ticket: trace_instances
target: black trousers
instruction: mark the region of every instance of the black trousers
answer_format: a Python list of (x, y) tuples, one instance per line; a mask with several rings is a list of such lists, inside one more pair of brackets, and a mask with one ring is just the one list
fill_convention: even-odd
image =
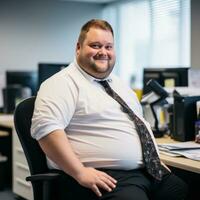
[(102, 197), (97, 197), (95, 193), (89, 189), (85, 188), (80, 185), (71, 177), (65, 174), (62, 177), (61, 182), (62, 186), (59, 190), (58, 193), (60, 197), (60, 200), (120, 200), (183, 200), (187, 197), (188, 188), (186, 184), (178, 177), (173, 174), (166, 175), (161, 182), (156, 181), (147, 174), (145, 170), (132, 170), (128, 171), (120, 170), (104, 170), (100, 169), (113, 177), (118, 181), (115, 189), (111, 192), (102, 191), (103, 194)]

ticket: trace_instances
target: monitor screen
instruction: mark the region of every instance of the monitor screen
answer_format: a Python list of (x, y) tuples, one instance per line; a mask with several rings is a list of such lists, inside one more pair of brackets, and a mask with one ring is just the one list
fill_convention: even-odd
[(32, 95), (36, 95), (37, 91), (38, 81), (38, 76), (37, 71), (6, 71), (6, 84), (7, 86), (15, 84), (25, 87), (29, 87), (31, 90)]
[(188, 72), (189, 68), (183, 67), (178, 67), (174, 68), (144, 68), (143, 77), (143, 94), (145, 94), (149, 92), (149, 88), (146, 86), (147, 82), (151, 79), (155, 79), (161, 86), (165, 87), (184, 86), (188, 86)]
[(66, 63), (56, 63), (58, 64), (54, 63), (55, 64), (51, 63), (39, 63), (38, 66), (38, 87), (40, 86), (42, 82), (51, 76), (58, 72), (70, 64)]

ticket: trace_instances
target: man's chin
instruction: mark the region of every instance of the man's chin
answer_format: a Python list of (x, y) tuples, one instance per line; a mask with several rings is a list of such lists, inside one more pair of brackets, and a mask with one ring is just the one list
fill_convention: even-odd
[(93, 64), (93, 70), (97, 72), (96, 73), (108, 75), (106, 74), (110, 74), (111, 70), (112, 72), (113, 66), (111, 66), (109, 62), (96, 62), (94, 63)]
[(105, 63), (97, 62), (99, 63), (95, 63), (95, 67), (97, 71), (98, 69), (99, 73), (100, 71), (105, 72), (108, 70), (109, 70), (110, 66), (109, 67), (108, 63), (104, 62)]
[(96, 69), (96, 72), (100, 73), (105, 74), (109, 73), (111, 71), (109, 67), (102, 68), (104, 67), (100, 67)]

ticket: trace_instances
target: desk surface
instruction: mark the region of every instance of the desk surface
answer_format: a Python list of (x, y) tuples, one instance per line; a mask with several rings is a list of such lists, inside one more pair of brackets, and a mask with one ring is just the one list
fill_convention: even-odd
[(12, 114), (0, 114), (0, 125), (5, 126), (9, 128), (13, 128), (14, 127), (14, 123), (13, 116)]
[[(163, 162), (168, 165), (174, 167), (182, 169), (193, 172), (200, 174), (200, 161), (197, 161), (182, 157), (173, 157), (166, 155), (160, 153), (160, 157)], [(161, 138), (156, 138), (156, 140), (158, 144), (165, 143), (172, 143), (179, 142), (174, 140), (169, 137), (166, 136)]]

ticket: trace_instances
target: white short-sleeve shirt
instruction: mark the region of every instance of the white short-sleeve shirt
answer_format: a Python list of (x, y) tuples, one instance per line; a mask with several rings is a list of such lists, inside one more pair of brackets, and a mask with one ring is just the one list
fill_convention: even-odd
[[(54, 130), (61, 129), (65, 130), (70, 143), (75, 153), (84, 165), (97, 168), (122, 169), (126, 170), (135, 169), (143, 166), (143, 158), (140, 140), (133, 121), (131, 121), (126, 113), (122, 112), (120, 105), (106, 93), (103, 87), (98, 83), (96, 79), (86, 73), (79, 67), (75, 61), (66, 68), (52, 76), (44, 82), (42, 84), (37, 95), (33, 117), (31, 131), (32, 137), (38, 140), (47, 135)], [(149, 124), (143, 119), (141, 106), (135, 94), (130, 88), (125, 85), (115, 75), (109, 75), (108, 80), (110, 85), (115, 91), (146, 124), (152, 135)], [(49, 168), (59, 168), (53, 161), (47, 158), (47, 161)]]

